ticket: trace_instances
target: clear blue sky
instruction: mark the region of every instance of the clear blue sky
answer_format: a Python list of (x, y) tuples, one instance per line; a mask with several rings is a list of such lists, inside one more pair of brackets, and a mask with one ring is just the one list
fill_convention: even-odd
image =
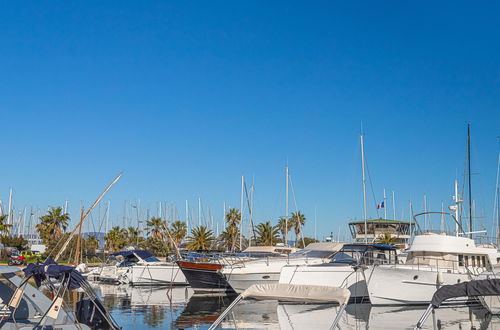
[[(318, 237), (330, 231), (344, 230), (349, 219), (362, 217), (359, 140), (361, 121), (365, 132), (367, 161), (377, 201), (381, 202), (383, 188), (395, 191), (398, 214), (413, 200), (416, 211), (422, 208), (422, 197), (425, 192), (431, 209), (440, 209), (441, 201), (450, 202), (455, 176), (462, 178), (465, 157), (466, 123), (472, 124), (473, 190), (479, 213), (484, 209), (488, 228), (491, 221), (500, 125), (500, 27), (498, 3), (385, 1), (375, 3), (270, 1), (180, 1), (105, 1), (30, 1), (22, 3), (4, 2), (0, 5), (0, 118), (2, 125), (2, 160), (0, 164), (0, 197), (6, 205), (9, 187), (14, 187), (15, 207), (59, 205), (69, 199), (72, 216), (77, 217), (80, 200), (87, 206), (121, 169), (126, 173), (106, 198), (111, 200), (113, 222), (121, 219), (124, 200), (141, 199), (142, 208), (153, 208), (158, 200), (176, 203), (181, 210), (187, 198), (194, 207), (199, 196), (216, 219), (221, 219), (223, 202), (239, 207), (240, 175), (255, 183), (255, 221), (275, 220), (284, 213), (284, 167), (288, 161), (299, 207), (310, 220), (305, 231), (312, 236), (315, 206), (317, 210)], [(369, 188), (369, 216), (376, 216), (375, 204)]]

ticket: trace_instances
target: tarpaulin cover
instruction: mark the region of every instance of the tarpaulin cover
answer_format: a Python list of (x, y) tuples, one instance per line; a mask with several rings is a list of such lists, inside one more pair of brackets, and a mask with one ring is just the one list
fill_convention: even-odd
[(116, 256), (120, 256), (127, 257), (135, 254), (137, 256), (144, 260), (148, 258), (153, 256), (154, 255), (150, 252), (146, 250), (130, 250), (128, 251), (124, 251), (116, 252), (111, 255)]
[(433, 296), (431, 303), (434, 307), (438, 307), (446, 300), (451, 298), (464, 297), (493, 296), (500, 295), (500, 279), (487, 279), (485, 280), (476, 280), (468, 282), (465, 282), (453, 285), (446, 285), (437, 290)]
[(323, 303), (328, 303), (335, 302), (341, 304), (347, 303), (350, 297), (350, 291), (346, 289), (342, 288), (328, 286), (310, 285), (278, 284), (254, 284), (243, 292), (241, 295), (244, 298), (253, 298), (259, 300), (278, 300), (288, 302), (300, 302)]
[(49, 258), (44, 263), (40, 264), (36, 264), (30, 263), (23, 271), (26, 277), (33, 276), (38, 287), (41, 285), (42, 281), (48, 278), (54, 278), (57, 280), (63, 280), (64, 276), (69, 276), (68, 289), (71, 290), (79, 288), (85, 280), (78, 271), (76, 271), (74, 267), (59, 265), (53, 260)]

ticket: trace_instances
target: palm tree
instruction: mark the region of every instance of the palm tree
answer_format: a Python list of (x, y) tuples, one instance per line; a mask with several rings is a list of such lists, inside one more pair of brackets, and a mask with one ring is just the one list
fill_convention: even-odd
[(187, 228), (186, 223), (180, 221), (176, 221), (171, 224), (170, 233), (170, 234), (173, 241), (169, 243), (174, 247), (178, 247), (187, 234)]
[(228, 251), (232, 251), (241, 249), (238, 238), (239, 236), (239, 228), (235, 227), (230, 227), (228, 226), (220, 235), (218, 239), (219, 239), (221, 246), (225, 248)]
[(277, 224), (276, 226), (272, 226), (269, 220), (265, 223), (261, 223), (256, 226), (257, 242), (257, 244), (267, 246), (272, 246), (279, 238), (279, 230)]
[(129, 226), (127, 230), (126, 236), (129, 244), (138, 244), (139, 242), (141, 232), (142, 231), (137, 228), (132, 226)]
[(10, 227), (13, 225), (5, 223), (8, 218), (8, 215), (0, 215), (0, 233), (6, 233), (6, 235), (9, 231)]
[(296, 211), (298, 212), (292, 213), (290, 220), (291, 223), (296, 235), (296, 241), (295, 245), (297, 246), (300, 236), (301, 230), (305, 223), (306, 218), (305, 217), (300, 211)]
[(128, 237), (128, 231), (118, 226), (114, 226), (108, 233), (105, 237), (106, 246), (107, 248), (110, 252), (114, 252), (119, 251), (122, 247), (126, 245), (127, 235)]
[(381, 235), (377, 238), (377, 242), (381, 244), (393, 245), (396, 244), (397, 240), (397, 238), (392, 236), (390, 233), (386, 232), (385, 233)]
[(239, 225), (241, 221), (241, 213), (237, 208), (232, 208), (228, 210), (225, 216), (226, 224), (226, 231), (228, 235), (229, 243), (228, 245), (231, 247), (231, 252), (234, 252), (237, 244), (239, 232)]
[(285, 244), (286, 245), (287, 244), (286, 239), (287, 233), (289, 232), (291, 228), (291, 223), (289, 218), (288, 222), (287, 219), (284, 217), (280, 217), (277, 227), (282, 236), (283, 241)]
[(205, 226), (197, 226), (192, 229), (191, 234), (188, 238), (188, 242), (187, 247), (190, 250), (206, 250), (211, 247), (214, 240), (213, 236), (213, 232)]
[(165, 221), (158, 217), (154, 217), (152, 218), (145, 223), (148, 227), (148, 235), (151, 235), (153, 238), (158, 239), (164, 239), (165, 237), (165, 231), (167, 226)]
[(66, 229), (70, 220), (68, 213), (63, 213), (62, 208), (60, 207), (51, 207), (47, 214), (41, 217), (40, 218), (40, 223), (36, 227), (40, 235), (44, 241), (48, 246), (51, 243), (58, 242), (62, 235), (62, 234)]

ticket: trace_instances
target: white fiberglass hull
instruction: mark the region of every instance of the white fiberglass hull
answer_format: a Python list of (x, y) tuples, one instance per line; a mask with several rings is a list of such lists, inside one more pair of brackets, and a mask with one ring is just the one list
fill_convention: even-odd
[(103, 266), (100, 271), (98, 277), (99, 277), (99, 281), (104, 282), (115, 283), (119, 283), (119, 280), (120, 276), (124, 274), (127, 270), (128, 269), (124, 267), (110, 266)]
[(318, 264), (323, 263), (327, 260), (319, 259), (284, 259), (257, 260), (231, 267), (226, 267), (223, 269), (223, 273), (231, 286), (239, 294), (254, 284), (270, 284), (279, 282), (280, 274), (282, 268), (287, 265), (297, 265)]
[(444, 285), (451, 285), (470, 280), (468, 274), (448, 273), (446, 269), (442, 269), (438, 272), (434, 266), (433, 270), (408, 266), (397, 266), (377, 266), (371, 273), (365, 272), (368, 282), (368, 291), (372, 305), (425, 305), (429, 303), (433, 295), (438, 288)]
[(352, 266), (344, 264), (327, 264), (307, 266), (286, 266), (282, 268), (279, 281), (281, 283), (310, 285), (308, 284), (347, 288), (351, 293), (351, 299), (359, 300), (362, 299), (368, 299), (368, 290), (362, 269), (355, 270)]
[(170, 263), (168, 264), (139, 264), (129, 267), (128, 271), (120, 278), (121, 282), (133, 285), (166, 285), (170, 284), (179, 285), (187, 285), (187, 280), (177, 264)]

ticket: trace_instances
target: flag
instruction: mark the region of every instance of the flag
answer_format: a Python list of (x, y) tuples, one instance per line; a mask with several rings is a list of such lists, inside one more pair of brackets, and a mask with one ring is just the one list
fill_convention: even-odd
[(377, 205), (377, 209), (385, 208), (384, 207), (384, 202), (382, 202), (382, 203)]

